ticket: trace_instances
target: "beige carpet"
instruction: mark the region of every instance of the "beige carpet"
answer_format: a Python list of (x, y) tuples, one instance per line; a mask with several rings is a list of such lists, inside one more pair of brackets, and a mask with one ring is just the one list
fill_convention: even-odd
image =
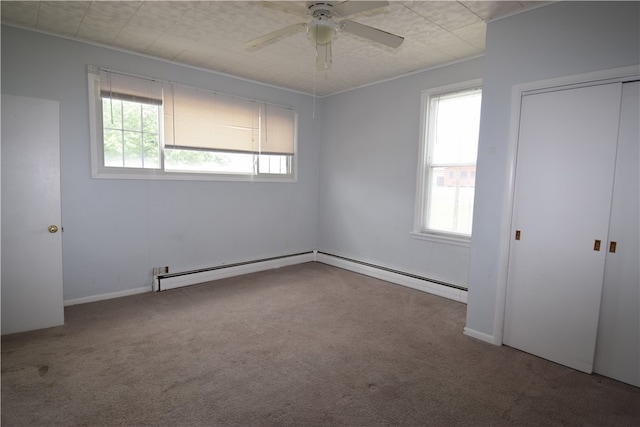
[(151, 293), (66, 308), (66, 326), (2, 337), (2, 426), (72, 425), (89, 426), (247, 426), (392, 425), (475, 426), (640, 425), (640, 389), (599, 376), (583, 374), (507, 347), (496, 347), (462, 335), (466, 305), (317, 263), (310, 263), (159, 293)]

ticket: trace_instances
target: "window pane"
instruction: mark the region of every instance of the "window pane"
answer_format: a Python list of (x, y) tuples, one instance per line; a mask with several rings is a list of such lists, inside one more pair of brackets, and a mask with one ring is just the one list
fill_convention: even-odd
[(170, 171), (218, 172), (219, 173), (234, 173), (253, 174), (254, 155), (250, 153), (230, 153), (196, 150), (174, 149), (165, 148), (165, 170)]
[(142, 149), (142, 134), (138, 132), (128, 132), (124, 131), (124, 167), (134, 167), (141, 168), (143, 165), (142, 158), (143, 160)]
[(125, 130), (135, 130), (139, 131), (142, 130), (142, 125), (141, 127), (142, 119), (142, 104), (126, 101), (122, 101), (123, 109), (123, 124)]
[(143, 154), (144, 168), (160, 168), (160, 150), (158, 138), (158, 135), (154, 134), (143, 134)]
[(290, 156), (282, 155), (258, 155), (258, 173), (263, 174), (289, 174), (289, 160)]
[(109, 128), (122, 129), (122, 102), (117, 100), (106, 99), (102, 99), (103, 113), (103, 124), (104, 128)]
[(429, 192), (429, 200), (427, 210), (427, 229), (463, 234), (471, 234), (475, 185), (475, 179), (469, 175), (471, 170), (475, 171), (475, 167), (467, 166), (463, 167), (435, 167), (431, 169)]
[(104, 128), (104, 160), (105, 166), (112, 167), (123, 167), (123, 148), (122, 131), (118, 130), (108, 129)]
[(467, 96), (436, 97), (432, 103), (432, 108), (437, 109), (432, 116), (435, 120), (430, 125), (435, 127), (432, 134), (434, 139), (430, 142), (432, 146), (432, 163), (475, 163), (477, 154), (478, 137), (480, 118), (481, 93), (475, 93)]
[(142, 121), (143, 131), (146, 133), (158, 133), (159, 129), (159, 110), (157, 106), (151, 105), (142, 105), (142, 114), (143, 118)]

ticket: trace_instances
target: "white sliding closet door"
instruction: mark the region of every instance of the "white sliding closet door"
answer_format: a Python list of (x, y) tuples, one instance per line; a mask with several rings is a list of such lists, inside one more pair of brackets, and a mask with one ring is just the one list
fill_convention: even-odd
[(621, 93), (621, 83), (610, 84), (529, 94), (522, 97), (512, 228), (508, 273), (507, 294), (503, 340), (505, 344), (585, 372), (592, 372), (600, 305), (615, 163)]
[(597, 373), (640, 387), (640, 223), (640, 149), (640, 82), (623, 83), (619, 138), (609, 234), (609, 242), (615, 242), (615, 252), (608, 251), (606, 262), (594, 369)]

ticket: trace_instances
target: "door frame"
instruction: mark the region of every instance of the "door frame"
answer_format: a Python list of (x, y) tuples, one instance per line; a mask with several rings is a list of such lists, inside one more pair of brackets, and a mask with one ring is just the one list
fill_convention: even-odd
[(524, 95), (540, 92), (581, 87), (632, 80), (640, 78), (640, 64), (631, 66), (573, 75), (519, 84), (512, 87), (509, 133), (507, 148), (507, 164), (506, 197), (503, 204), (500, 237), (500, 253), (498, 259), (497, 284), (494, 317), (493, 344), (502, 346), (507, 294), (509, 258), (512, 241), (511, 233), (514, 203), (516, 164), (521, 111), (521, 102)]

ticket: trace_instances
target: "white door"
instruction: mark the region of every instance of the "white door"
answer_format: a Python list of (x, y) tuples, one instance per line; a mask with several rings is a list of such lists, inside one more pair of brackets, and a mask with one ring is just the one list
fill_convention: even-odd
[(56, 326), (64, 323), (62, 276), (62, 248), (61, 229), (59, 134), (59, 106), (57, 102), (2, 94), (1, 103), (2, 116), (1, 207), (1, 330), (4, 334)]
[(522, 99), (521, 116), (516, 168), (516, 178), (503, 338), (505, 344), (585, 372), (592, 372), (598, 322), (606, 249), (615, 161), (621, 91), (620, 83), (524, 95)]
[[(640, 387), (640, 212), (640, 122), (640, 82), (623, 83), (622, 102), (614, 188), (610, 222), (608, 250), (606, 261), (594, 369), (597, 373)], [(615, 242), (615, 248), (611, 247), (611, 242)]]

